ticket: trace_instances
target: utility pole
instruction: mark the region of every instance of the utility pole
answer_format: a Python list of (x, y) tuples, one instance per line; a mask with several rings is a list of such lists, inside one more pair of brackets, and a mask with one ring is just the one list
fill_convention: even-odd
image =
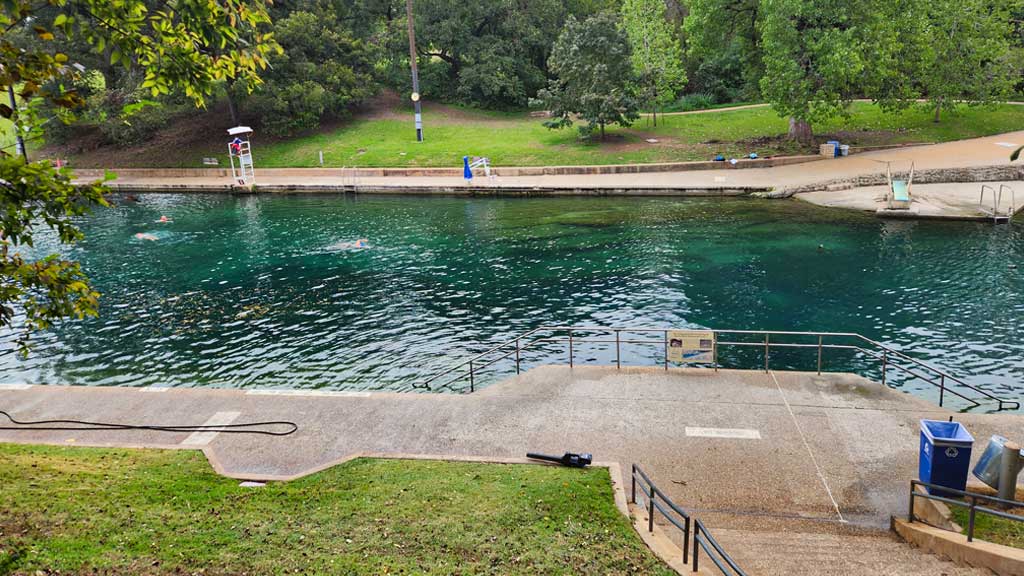
[(421, 107), (419, 88), (419, 84), (417, 62), (417, 55), (415, 41), (412, 0), (406, 0), (407, 23), (409, 43), (411, 72), (412, 76), (413, 91), (411, 97), (413, 101), (415, 110), (415, 125), (417, 142), (423, 142), (423, 137)]
[[(28, 162), (27, 152), (20, 128), (16, 121), (13, 125), (16, 137), (16, 151), (23, 158), (26, 163)], [(8, 85), (8, 92), (11, 108), (14, 113), (14, 117), (17, 118), (17, 109), (18, 111), (14, 90), (12, 85)]]

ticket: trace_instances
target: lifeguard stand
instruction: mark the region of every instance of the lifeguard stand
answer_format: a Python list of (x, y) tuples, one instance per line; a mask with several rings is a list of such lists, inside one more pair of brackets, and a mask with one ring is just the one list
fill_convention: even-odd
[(238, 126), (227, 130), (228, 134), (233, 137), (228, 146), (233, 179), (240, 185), (252, 185), (255, 179), (250, 139), (253, 130), (245, 126)]

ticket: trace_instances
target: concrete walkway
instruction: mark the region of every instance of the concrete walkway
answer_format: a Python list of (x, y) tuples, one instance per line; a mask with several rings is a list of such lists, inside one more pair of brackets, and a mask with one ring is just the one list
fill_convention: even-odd
[[(904, 513), (909, 479), (916, 476), (918, 418), (944, 419), (953, 414), (914, 397), (881, 386), (854, 375), (782, 372), (634, 369), (541, 367), (471, 395), (373, 393), (297, 393), (196, 389), (140, 389), (42, 386), (0, 388), (0, 408), (22, 419), (70, 418), (131, 423), (190, 424), (278, 420), (298, 421), (301, 430), (286, 437), (120, 431), (80, 432), (0, 431), (0, 441), (76, 445), (204, 448), (219, 471), (238, 478), (283, 479), (316, 471), (360, 453), (409, 453), (493, 457), (522, 457), (526, 451), (590, 451), (597, 460), (618, 462), (626, 472), (636, 462), (679, 504), (694, 510), (714, 528), (765, 535), (780, 532), (837, 536), (857, 534), (886, 538), (889, 515)], [(981, 443), (992, 433), (1024, 438), (1024, 418), (1018, 415), (957, 414)]]
[[(1012, 145), (1024, 144), (1024, 131), (981, 138), (930, 145), (875, 151), (837, 159), (824, 159), (797, 164), (764, 168), (700, 170), (614, 174), (586, 174), (498, 177), (492, 181), (479, 177), (470, 188), (459, 176), (420, 176), (354, 177), (340, 169), (289, 169), (257, 170), (257, 183), (263, 191), (325, 191), (402, 192), (480, 193), (509, 191), (545, 193), (653, 193), (686, 190), (701, 192), (746, 192), (771, 189), (796, 189), (830, 181), (884, 175), (886, 161), (893, 162), (893, 172), (907, 171), (913, 161), (918, 172), (942, 169), (966, 169), (990, 166), (1008, 167)], [(114, 182), (114, 186), (132, 190), (193, 190), (226, 191), (232, 188), (230, 177), (164, 176), (131, 177), (125, 171), (125, 176)]]

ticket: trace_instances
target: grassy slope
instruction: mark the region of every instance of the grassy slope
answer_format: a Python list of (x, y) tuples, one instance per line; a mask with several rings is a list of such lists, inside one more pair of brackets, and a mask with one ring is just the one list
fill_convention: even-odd
[[(976, 517), (975, 524), (975, 538), (977, 539), (1019, 548), (1024, 548), (1024, 523), (1012, 521), (979, 513)], [(966, 535), (966, 527), (968, 526), (969, 514), (966, 508), (950, 506), (953, 520), (963, 527)]]
[(614, 505), (607, 470), (421, 461), (357, 460), (294, 482), (270, 484), (262, 488), (240, 488), (238, 482), (215, 475), (200, 452), (43, 447), (0, 445), (0, 574), (31, 574), (37, 571), (166, 574), (204, 570), (205, 574), (343, 573), (348, 574), (493, 574), (579, 573), (602, 574), (672, 574), (647, 550)]
[[(267, 167), (316, 166), (318, 151), (324, 150), (325, 164), (336, 166), (457, 166), (463, 154), (489, 156), (496, 165), (543, 165), (708, 160), (719, 152), (733, 157), (755, 152), (764, 155), (802, 152), (786, 142), (741, 142), (782, 135), (788, 123), (768, 108), (662, 117), (656, 129), (639, 122), (631, 130), (613, 129), (611, 143), (579, 142), (575, 129), (556, 131), (545, 129), (538, 119), (510, 117), (503, 121), (444, 123), (439, 113), (425, 115), (426, 142), (418, 144), (410, 140), (410, 122), (395, 120), (356, 121), (336, 131), (272, 143), (258, 149), (260, 165)], [(932, 122), (927, 111), (916, 109), (897, 115), (884, 114), (874, 105), (855, 103), (850, 119), (838, 119), (817, 127), (818, 133), (852, 132), (841, 136), (845, 142), (867, 145), (897, 142), (939, 142), (1024, 129), (1024, 107), (1006, 105), (993, 110), (969, 109), (938, 124)], [(647, 136), (661, 140), (658, 145), (644, 142)], [(715, 139), (723, 144), (707, 144)]]

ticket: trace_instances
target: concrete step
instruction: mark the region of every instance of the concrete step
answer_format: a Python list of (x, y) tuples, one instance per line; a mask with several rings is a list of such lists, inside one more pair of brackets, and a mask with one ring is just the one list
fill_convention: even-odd
[(747, 574), (764, 576), (777, 575), (825, 576), (831, 575), (899, 576), (992, 576), (989, 571), (959, 566), (911, 546), (890, 533), (862, 535), (796, 532), (759, 532), (744, 530), (711, 528), (712, 534)]

